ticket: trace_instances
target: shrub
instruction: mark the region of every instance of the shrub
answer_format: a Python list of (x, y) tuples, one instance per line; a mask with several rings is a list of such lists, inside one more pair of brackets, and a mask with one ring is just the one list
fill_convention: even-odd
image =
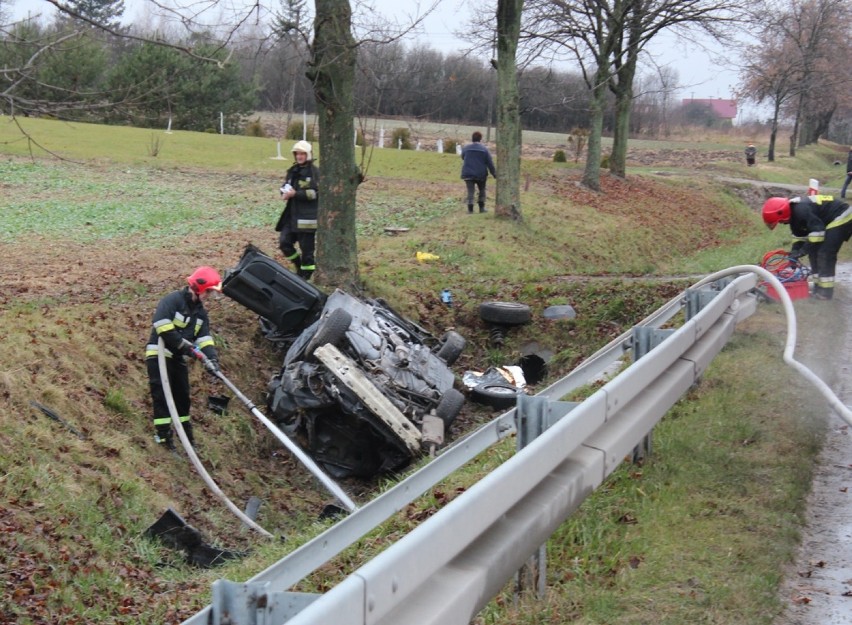
[(445, 139), (443, 143), (443, 149), (445, 153), (450, 153), (455, 154), (457, 148), (458, 142), (454, 139)]
[(611, 155), (608, 153), (602, 156), (601, 160), (600, 167), (604, 169), (608, 169), (610, 165), (610, 161)]
[(554, 152), (553, 157), (553, 162), (562, 163), (568, 162), (567, 161), (566, 155), (564, 150), (559, 149)]
[(401, 127), (393, 130), (391, 142), (391, 147), (395, 148), (400, 147), (405, 150), (412, 150), (410, 131), (408, 128)]
[[(295, 140), (297, 141), (303, 139), (303, 122), (299, 121), (294, 121), (289, 124), (285, 135), (285, 139)], [(312, 126), (308, 126), (306, 132), (306, 140), (310, 142), (315, 142), (315, 134)]]
[(266, 134), (262, 124), (261, 123), (259, 117), (246, 125), (244, 131), (246, 136), (262, 138), (266, 137)]

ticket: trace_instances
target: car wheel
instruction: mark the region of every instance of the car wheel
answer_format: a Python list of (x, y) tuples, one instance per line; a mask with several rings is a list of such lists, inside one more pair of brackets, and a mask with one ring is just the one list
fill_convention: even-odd
[(443, 420), (446, 431), (457, 417), (465, 401), (464, 395), (459, 391), (453, 388), (451, 388), (444, 393), (435, 410), (437, 416)]
[(531, 322), (531, 312), (530, 307), (524, 304), (509, 302), (485, 302), (479, 305), (480, 318), (484, 321), (491, 323), (502, 325), (523, 325)]
[(466, 340), (461, 335), (454, 331), (447, 331), (440, 340), (440, 346), (436, 354), (440, 358), (445, 362), (448, 366), (454, 364), (463, 351), (466, 345)]
[(324, 345), (329, 344), (337, 346), (343, 339), (352, 321), (352, 318), (349, 312), (341, 308), (337, 308), (333, 310), (320, 322), (314, 335), (305, 348), (305, 358), (312, 358), (316, 349)]
[(515, 387), (507, 385), (495, 384), (483, 384), (478, 386), (473, 387), (470, 392), (471, 399), (481, 404), (500, 409), (513, 407), (516, 403), (518, 395), (520, 391)]

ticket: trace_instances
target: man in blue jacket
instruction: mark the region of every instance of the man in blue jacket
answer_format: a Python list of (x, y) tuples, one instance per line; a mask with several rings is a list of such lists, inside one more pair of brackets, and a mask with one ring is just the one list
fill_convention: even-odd
[(462, 147), (461, 156), (463, 163), (460, 177), (465, 181), (467, 189), (467, 201), (468, 213), (473, 213), (473, 205), (474, 189), (478, 187), (478, 205), (480, 213), (488, 212), (485, 207), (486, 195), (486, 184), (489, 172), (496, 178), (496, 170), (490, 154), (487, 148), (481, 144), (482, 134), (477, 131), (472, 134), (472, 142)]

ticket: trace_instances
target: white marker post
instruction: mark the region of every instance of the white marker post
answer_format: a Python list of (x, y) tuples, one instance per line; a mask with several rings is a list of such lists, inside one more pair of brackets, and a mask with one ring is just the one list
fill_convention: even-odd
[(277, 156), (273, 157), (270, 158), (273, 160), (285, 160), (281, 153), (281, 143), (280, 141), (281, 140), (277, 141)]
[(169, 116), (167, 127), (165, 134), (172, 134), (171, 128), (172, 124), (172, 118), (173, 117)]
[(224, 117), (223, 112), (220, 112), (220, 134), (224, 136)]
[(378, 147), (383, 149), (384, 145), (384, 129), (383, 124), (380, 128), (379, 139)]

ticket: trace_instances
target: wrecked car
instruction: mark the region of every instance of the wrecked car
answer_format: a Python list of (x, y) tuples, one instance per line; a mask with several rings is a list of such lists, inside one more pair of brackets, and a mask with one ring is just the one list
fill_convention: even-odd
[(366, 477), (403, 468), (424, 449), (429, 450), (442, 445), (445, 433), (462, 408), (465, 396), (454, 388), (455, 377), (450, 367), (464, 350), (465, 339), (451, 330), (438, 339), (422, 327), (396, 312), (385, 300), (356, 297), (338, 289), (328, 296), (253, 246), (247, 246), (237, 266), (224, 274), (223, 293), (260, 316), (261, 329), (267, 339), (287, 350), (281, 368), (269, 381), (268, 406), (270, 416), (288, 435), (298, 437), (311, 455), (334, 477)]

